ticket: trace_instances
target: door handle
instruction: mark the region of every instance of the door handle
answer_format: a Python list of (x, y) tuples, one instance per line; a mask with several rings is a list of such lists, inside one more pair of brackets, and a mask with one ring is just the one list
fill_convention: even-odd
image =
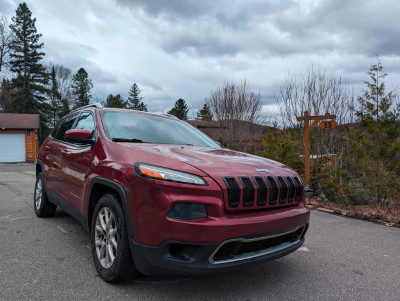
[(70, 153), (66, 150), (64, 149), (62, 150), (61, 151), (61, 155), (64, 156), (68, 155)]

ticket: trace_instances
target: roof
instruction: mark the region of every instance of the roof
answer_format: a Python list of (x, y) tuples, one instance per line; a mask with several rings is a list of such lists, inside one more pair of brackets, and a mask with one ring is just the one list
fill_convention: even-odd
[(0, 113), (0, 129), (39, 129), (40, 121), (39, 114), (24, 114), (4, 113)]

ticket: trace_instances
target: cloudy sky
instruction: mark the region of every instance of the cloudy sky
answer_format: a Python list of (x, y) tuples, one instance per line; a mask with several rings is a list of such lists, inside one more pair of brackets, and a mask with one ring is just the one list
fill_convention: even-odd
[[(171, 108), (176, 99), (182, 97), (191, 105), (201, 102), (212, 89), (226, 81), (247, 79), (254, 90), (261, 93), (266, 108), (274, 108), (274, 89), (283, 81), (288, 72), (295, 73), (302, 72), (312, 64), (336, 74), (355, 87), (356, 93), (362, 89), (368, 67), (375, 62), (375, 54), (379, 54), (389, 76), (387, 80), (388, 89), (400, 85), (400, 0), (369, 1), (365, 0), (291, 0), (242, 0), (52, 0), (31, 0), (26, 2), (37, 19), (38, 32), (42, 33), (45, 46), (46, 60), (69, 67), (75, 72), (80, 67), (85, 67), (94, 83), (94, 93), (100, 100), (110, 93), (120, 93), (126, 97), (132, 83), (138, 83), (150, 111), (165, 112)], [(0, 15), (11, 17), (20, 1), (0, 0)]]

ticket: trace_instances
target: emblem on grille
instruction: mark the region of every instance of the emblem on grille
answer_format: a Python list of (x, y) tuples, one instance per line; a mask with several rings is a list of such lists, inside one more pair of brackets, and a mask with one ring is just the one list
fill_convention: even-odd
[(256, 168), (256, 172), (264, 172), (268, 173), (270, 171), (267, 169), (260, 169)]

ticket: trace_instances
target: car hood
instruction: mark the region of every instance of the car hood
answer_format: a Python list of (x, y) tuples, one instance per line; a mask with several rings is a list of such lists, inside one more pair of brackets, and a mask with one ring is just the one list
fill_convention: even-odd
[(245, 176), (264, 175), (286, 176), (293, 175), (298, 175), (292, 169), (285, 165), (275, 161), (268, 159), (224, 148), (219, 149), (207, 147), (189, 146), (150, 144), (136, 145), (132, 147), (163, 156), (175, 159), (193, 166), (214, 178), (220, 178), (223, 176), (236, 176), (241, 175)]

